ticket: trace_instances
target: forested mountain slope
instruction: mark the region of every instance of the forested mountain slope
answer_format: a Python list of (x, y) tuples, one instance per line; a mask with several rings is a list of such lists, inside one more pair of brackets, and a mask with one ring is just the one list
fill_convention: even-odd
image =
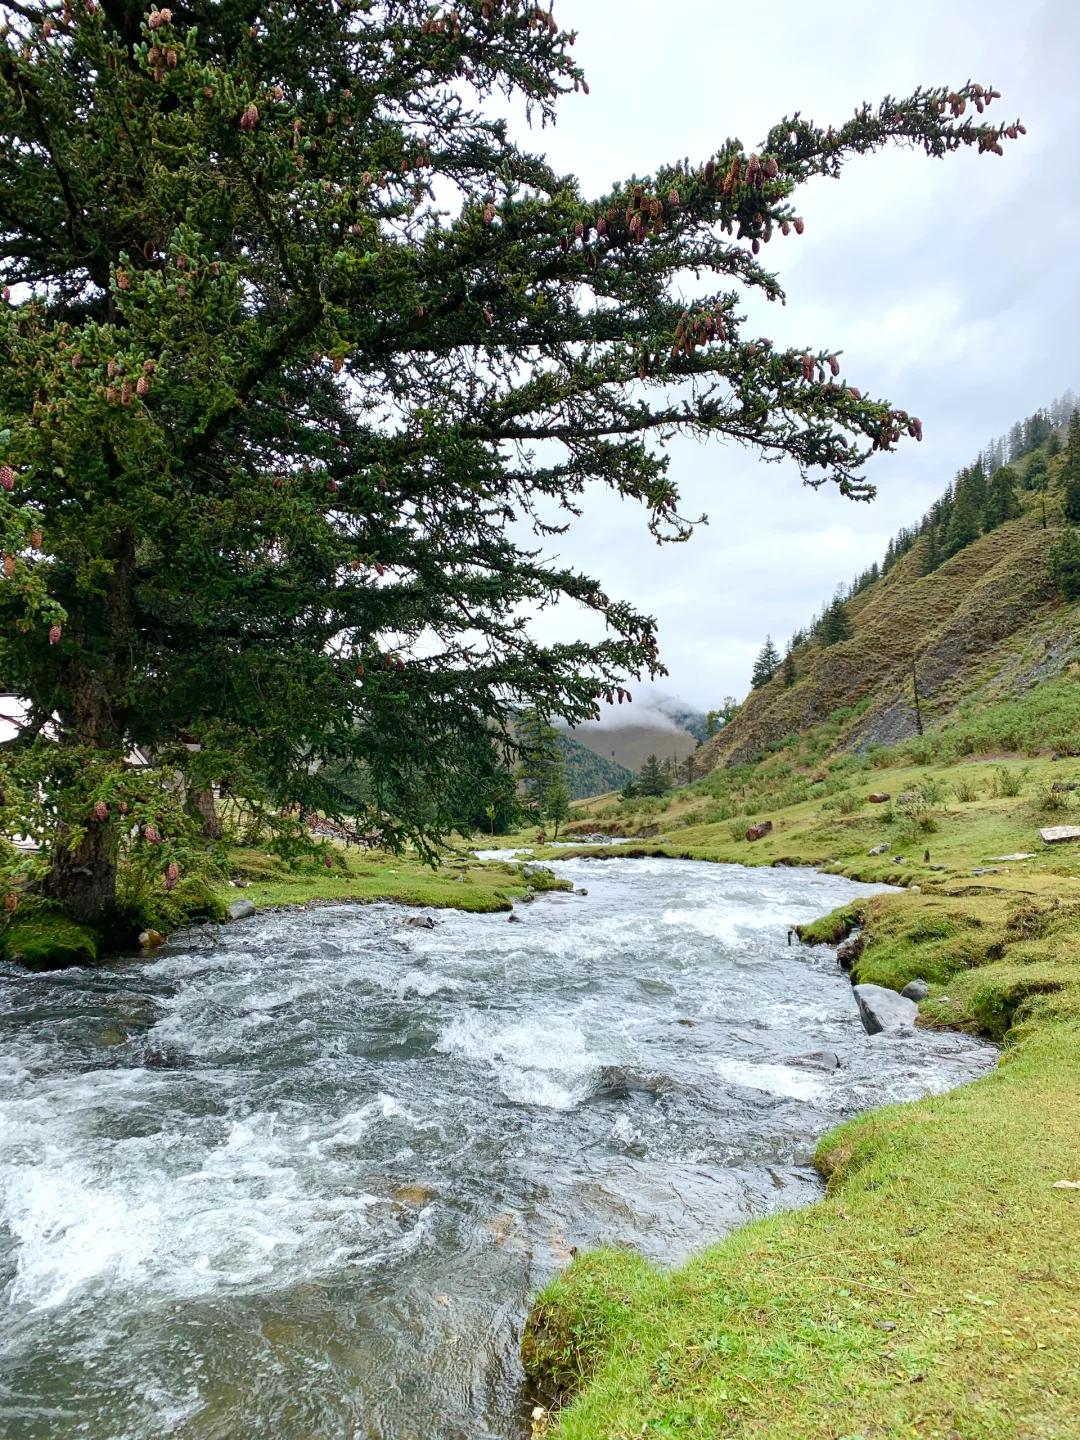
[[(943, 562), (938, 548), (945, 525), (906, 535), (909, 546), (882, 576), (863, 586), (844, 603), (850, 637), (831, 643), (803, 635), (771, 679), (752, 690), (736, 716), (698, 752), (706, 768), (745, 763), (792, 733), (820, 724), (839, 711), (859, 712), (844, 729), (844, 748), (891, 745), (917, 734), (919, 717), (928, 731), (949, 719), (960, 707), (1019, 694), (1080, 660), (1080, 608), (1064, 600), (1053, 560), (1067, 528), (1066, 449), (1048, 459), (1042, 446), (1014, 468), (1016, 483), (1011, 507), (1017, 514), (980, 535), (977, 521), (971, 539)], [(963, 476), (956, 490), (957, 504), (964, 504)]]

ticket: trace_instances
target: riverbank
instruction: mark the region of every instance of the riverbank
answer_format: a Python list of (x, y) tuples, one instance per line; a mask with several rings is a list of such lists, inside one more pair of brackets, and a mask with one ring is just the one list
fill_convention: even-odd
[(313, 903), (368, 903), (383, 902), (485, 913), (509, 912), (532, 892), (570, 888), (569, 883), (540, 872), (525, 878), (519, 864), (498, 861), (482, 862), (462, 846), (441, 855), (439, 868), (433, 869), (413, 853), (392, 854), (335, 845), (333, 868), (307, 864), (290, 869), (267, 852), (239, 849), (230, 854), (232, 884), (217, 887), (217, 893), (227, 904), (243, 898), (259, 908), (301, 907)]
[[(534, 1429), (562, 1440), (604, 1440), (643, 1435), (809, 1437), (923, 1436), (951, 1440), (1073, 1436), (1080, 1404), (1080, 1183), (1080, 889), (1075, 848), (1043, 847), (1039, 826), (1058, 822), (1072, 792), (1050, 789), (1063, 767), (1046, 759), (1023, 767), (998, 762), (951, 768), (951, 784), (970, 800), (944, 799), (904, 821), (893, 799), (874, 808), (856, 791), (847, 817), (817, 801), (758, 812), (774, 824), (764, 841), (746, 842), (739, 823), (669, 826), (669, 832), (587, 852), (598, 858), (635, 851), (750, 864), (812, 863), (829, 872), (904, 885), (903, 893), (871, 897), (801, 929), (804, 939), (833, 944), (862, 927), (849, 956), (853, 979), (898, 988), (919, 976), (930, 983), (919, 1025), (969, 1031), (1005, 1043), (994, 1075), (948, 1094), (853, 1120), (821, 1141), (815, 1161), (829, 1180), (828, 1197), (813, 1208), (752, 1224), (672, 1273), (610, 1250), (582, 1256), (536, 1299), (522, 1347), (526, 1369), (545, 1410)], [(941, 795), (945, 780), (923, 770), (886, 772), (891, 798), (917, 783)]]

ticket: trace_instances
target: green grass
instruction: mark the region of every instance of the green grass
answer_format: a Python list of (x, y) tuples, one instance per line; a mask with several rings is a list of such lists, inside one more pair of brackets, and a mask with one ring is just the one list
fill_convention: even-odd
[(552, 880), (540, 874), (525, 882), (517, 865), (478, 862), (465, 849), (445, 852), (436, 871), (421, 862), (415, 854), (396, 855), (336, 847), (334, 870), (308, 864), (292, 870), (263, 851), (236, 849), (231, 855), (233, 879), (248, 882), (243, 888), (222, 887), (219, 892), (224, 900), (248, 899), (258, 907), (296, 905), (312, 903), (392, 901), (399, 904), (459, 909), (476, 913), (509, 911), (530, 889), (570, 888), (570, 882)]
[[(890, 881), (906, 888), (850, 904), (801, 929), (808, 942), (835, 944), (858, 923), (866, 939), (852, 978), (898, 988), (919, 976), (931, 985), (919, 1024), (964, 1029), (1004, 1042), (1003, 1062), (992, 1076), (948, 1095), (862, 1117), (824, 1138), (816, 1162), (829, 1179), (828, 1198), (810, 1208), (750, 1225), (676, 1271), (665, 1272), (623, 1252), (601, 1251), (581, 1257), (536, 1299), (521, 1351), (535, 1394), (549, 1407), (533, 1428), (555, 1440), (628, 1440), (652, 1436), (854, 1440), (908, 1436), (945, 1440), (1072, 1440), (1080, 1430), (1080, 1190), (1053, 1188), (1057, 1180), (1080, 1181), (1080, 846), (1043, 847), (1039, 826), (1080, 821), (1078, 795), (1050, 788), (1080, 778), (1078, 762), (990, 755), (954, 763), (966, 747), (1001, 749), (1013, 723), (1046, 740), (1071, 713), (1074, 681), (1062, 681), (991, 713), (959, 715), (945, 761), (908, 748), (864, 758), (833, 751), (843, 727), (789, 739), (762, 762), (716, 774), (665, 799), (660, 837), (591, 853), (651, 853), (757, 865), (801, 861), (860, 879)], [(609, 796), (584, 808), (583, 824), (634, 825)], [(774, 821), (769, 838), (751, 845), (742, 838), (750, 817)], [(898, 796), (917, 789), (927, 800), (905, 819)], [(705, 798), (728, 813), (703, 823)], [(866, 803), (880, 789), (894, 796), (889, 806)], [(995, 857), (1033, 851), (1032, 859), (997, 861)]]
[(1053, 1189), (1055, 1181), (1080, 1179), (1080, 1133), (1076, 1109), (1080, 1078), (1080, 1029), (1073, 1023), (1046, 1024), (1013, 1050), (996, 1074), (948, 1095), (883, 1111), (848, 1124), (821, 1143), (817, 1162), (830, 1176), (828, 1197), (817, 1206), (750, 1225), (674, 1272), (662, 1272), (634, 1256), (604, 1250), (582, 1257), (539, 1296), (522, 1347), (530, 1378), (542, 1396), (578, 1395), (550, 1427), (557, 1440), (622, 1440), (651, 1435), (790, 1439), (919, 1436), (966, 1440), (1077, 1436), (1080, 1406), (1080, 1191)]

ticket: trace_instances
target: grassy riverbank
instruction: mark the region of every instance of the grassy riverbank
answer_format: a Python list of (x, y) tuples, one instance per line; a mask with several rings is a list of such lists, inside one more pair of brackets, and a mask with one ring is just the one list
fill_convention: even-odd
[[(735, 819), (701, 820), (701, 790), (679, 793), (648, 818), (661, 832), (592, 854), (649, 853), (752, 864), (808, 863), (855, 878), (900, 883), (903, 893), (877, 896), (805, 928), (806, 939), (836, 942), (856, 924), (866, 927), (853, 978), (898, 988), (919, 975), (931, 984), (920, 1024), (967, 1029), (1005, 1043), (1002, 1063), (991, 1077), (946, 1096), (876, 1112), (824, 1138), (816, 1159), (829, 1180), (828, 1198), (812, 1208), (749, 1225), (677, 1271), (665, 1273), (624, 1252), (583, 1255), (536, 1300), (522, 1349), (527, 1371), (550, 1411), (535, 1428), (561, 1440), (620, 1440), (649, 1435), (852, 1440), (905, 1435), (964, 1440), (1080, 1435), (1080, 1188), (1054, 1188), (1058, 1181), (1080, 1182), (1080, 846), (1044, 847), (1038, 828), (1080, 819), (1074, 791), (1077, 762), (1041, 756), (915, 766), (904, 754), (870, 762), (845, 757), (832, 769), (800, 777), (774, 761), (710, 783), (740, 789), (747, 809)], [(591, 806), (590, 822), (618, 824), (610, 797)], [(755, 844), (744, 840), (750, 822), (769, 818), (774, 830)], [(888, 791), (891, 801), (871, 806), (868, 793)], [(925, 803), (897, 801), (915, 791)]]
[(408, 905), (454, 908), (475, 913), (507, 912), (531, 890), (568, 887), (568, 882), (554, 881), (540, 873), (525, 881), (518, 865), (496, 862), (479, 862), (464, 846), (444, 852), (437, 870), (425, 864), (413, 853), (398, 855), (335, 846), (333, 869), (307, 863), (291, 869), (263, 851), (237, 849), (230, 854), (233, 886), (221, 887), (218, 893), (228, 902), (241, 898), (252, 901), (258, 908), (312, 903), (388, 901)]

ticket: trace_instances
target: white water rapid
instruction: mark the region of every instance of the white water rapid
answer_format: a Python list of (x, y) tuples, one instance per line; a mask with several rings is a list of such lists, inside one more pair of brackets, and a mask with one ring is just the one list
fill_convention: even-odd
[[(555, 867), (589, 895), (550, 894), (518, 909), (524, 923), (443, 911), (434, 930), (405, 928), (395, 906), (331, 906), (182, 934), (155, 958), (33, 976), (0, 969), (0, 1432), (9, 1440), (361, 1440), (508, 1440), (520, 1433), (518, 1338), (529, 1297), (576, 1248), (612, 1241), (671, 1263), (750, 1217), (815, 1199), (821, 1188), (809, 1162), (816, 1136), (849, 1113), (956, 1085), (990, 1069), (996, 1052), (966, 1036), (867, 1037), (832, 951), (786, 944), (787, 929), (871, 888), (801, 870), (754, 870), (666, 860), (566, 861)], [(840, 1069), (801, 1057), (831, 1050)]]

